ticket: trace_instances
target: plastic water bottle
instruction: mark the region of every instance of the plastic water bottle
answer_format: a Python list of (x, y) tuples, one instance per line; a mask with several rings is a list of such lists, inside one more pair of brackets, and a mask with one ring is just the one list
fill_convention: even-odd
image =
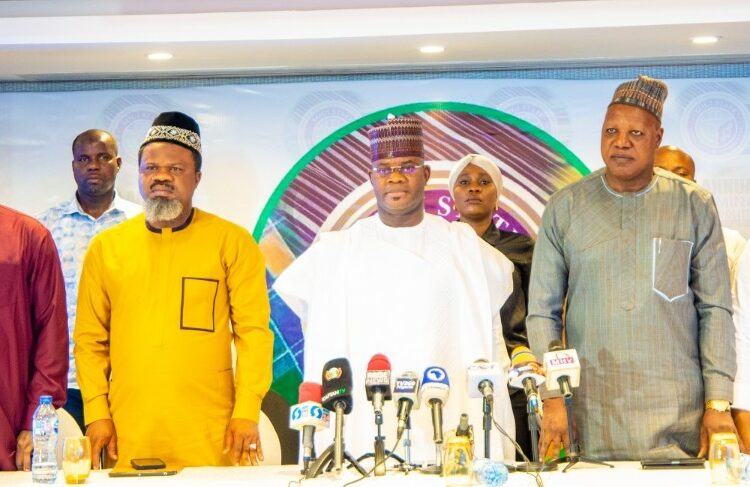
[(32, 469), (32, 482), (37, 483), (55, 483), (57, 474), (56, 450), (58, 435), (58, 427), (59, 421), (50, 395), (41, 395), (39, 405), (34, 412), (32, 426), (33, 446)]

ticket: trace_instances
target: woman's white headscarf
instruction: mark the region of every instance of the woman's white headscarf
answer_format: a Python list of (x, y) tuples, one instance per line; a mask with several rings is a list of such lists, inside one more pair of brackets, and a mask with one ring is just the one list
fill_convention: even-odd
[(453, 199), (455, 200), (454, 190), (454, 186), (458, 177), (461, 173), (470, 163), (483, 169), (489, 175), (497, 190), (498, 200), (501, 194), (503, 183), (501, 171), (497, 165), (487, 157), (477, 154), (469, 154), (458, 161), (451, 170), (448, 180), (448, 188)]

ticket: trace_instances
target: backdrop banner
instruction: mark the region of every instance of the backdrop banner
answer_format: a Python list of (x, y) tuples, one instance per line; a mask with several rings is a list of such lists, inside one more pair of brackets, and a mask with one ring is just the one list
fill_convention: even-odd
[[(71, 171), (71, 142), (77, 134), (92, 127), (110, 130), (119, 141), (123, 165), (116, 184), (119, 195), (140, 203), (137, 185), (137, 151), (154, 117), (162, 111), (180, 110), (196, 118), (201, 126), (204, 173), (194, 201), (196, 206), (241, 224), (252, 232), (265, 254), (269, 287), (294, 258), (304, 251), (321, 231), (341, 229), (376, 211), (367, 176), (370, 158), (366, 130), (391, 114), (420, 116), (425, 125), (427, 162), (434, 169), (426, 193), (426, 210), (451, 220), (457, 217), (445, 183), (452, 164), (467, 153), (481, 153), (496, 161), (504, 174), (504, 189), (495, 223), (505, 229), (536, 236), (546, 201), (552, 193), (603, 165), (599, 149), (601, 122), (615, 87), (623, 80), (578, 80), (460, 79), (448, 77), (426, 80), (391, 79), (207, 86), (207, 87), (0, 93), (0, 157), (4, 176), (0, 180), (0, 203), (34, 215), (71, 196), (75, 188)], [(723, 225), (750, 236), (750, 78), (711, 79), (668, 79), (669, 93), (663, 118), (664, 143), (679, 146), (695, 158), (698, 182), (714, 193)], [(275, 348), (273, 389), (294, 403), (302, 373), (303, 334), (299, 321), (274, 293), (270, 292)]]

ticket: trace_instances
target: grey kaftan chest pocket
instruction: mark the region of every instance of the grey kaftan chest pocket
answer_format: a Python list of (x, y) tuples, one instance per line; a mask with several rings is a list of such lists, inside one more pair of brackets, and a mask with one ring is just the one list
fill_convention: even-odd
[(653, 241), (653, 256), (652, 285), (653, 291), (666, 300), (670, 302), (684, 296), (688, 293), (689, 273), (693, 243), (685, 240), (678, 240), (656, 237)]
[(219, 281), (215, 279), (192, 277), (182, 277), (182, 283), (181, 304), (180, 329), (195, 330), (213, 332), (215, 331), (215, 306)]

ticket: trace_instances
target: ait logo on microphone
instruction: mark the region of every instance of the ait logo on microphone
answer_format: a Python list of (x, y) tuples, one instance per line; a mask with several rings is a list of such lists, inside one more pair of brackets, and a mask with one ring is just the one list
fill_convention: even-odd
[(324, 380), (329, 381), (337, 379), (341, 377), (343, 372), (341, 368), (339, 367), (332, 367), (328, 369), (327, 369), (324, 374)]

